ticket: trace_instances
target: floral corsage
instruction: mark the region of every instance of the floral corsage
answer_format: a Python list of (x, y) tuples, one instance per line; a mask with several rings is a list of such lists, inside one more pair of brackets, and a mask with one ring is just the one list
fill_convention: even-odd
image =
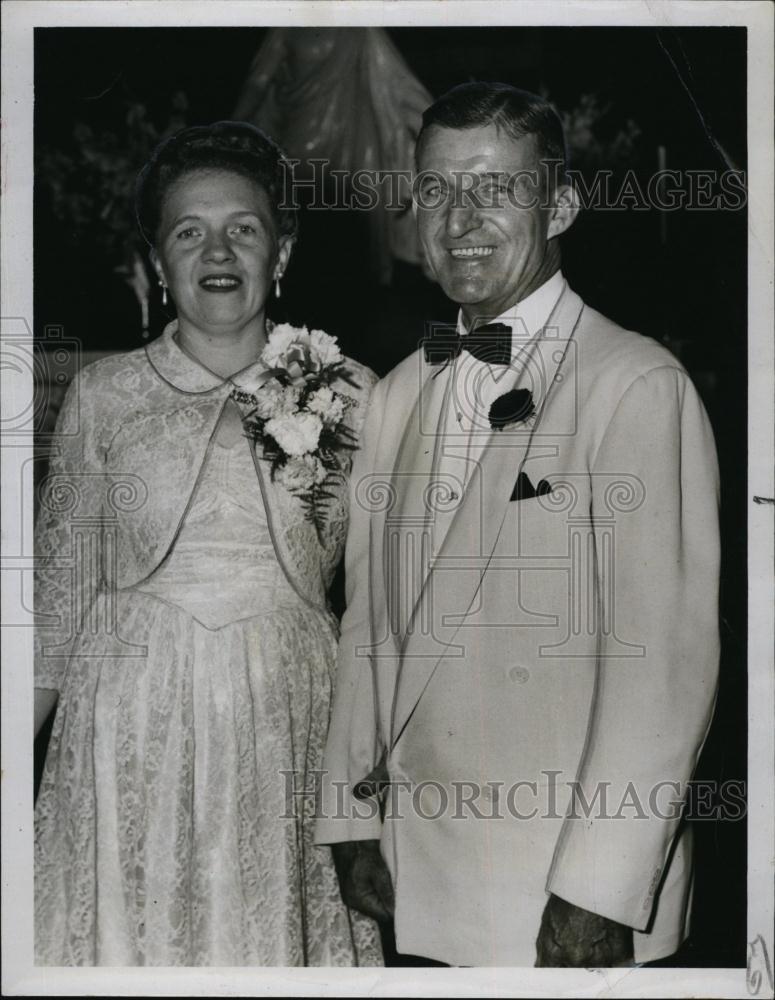
[(320, 538), (325, 522), (326, 510), (334, 495), (331, 490), (338, 474), (347, 468), (350, 454), (356, 447), (355, 436), (343, 419), (356, 400), (332, 388), (332, 383), (340, 379), (359, 388), (344, 364), (344, 358), (335, 338), (321, 331), (281, 324), (273, 328), (260, 358), (263, 366), (254, 387), (244, 385), (232, 392), (232, 398), (251, 407), (242, 417), (245, 430), (271, 464), (271, 477), (299, 499)]

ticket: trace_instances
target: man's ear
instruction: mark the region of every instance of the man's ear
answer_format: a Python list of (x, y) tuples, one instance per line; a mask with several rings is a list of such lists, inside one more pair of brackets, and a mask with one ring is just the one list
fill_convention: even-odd
[(577, 192), (571, 184), (560, 184), (555, 188), (553, 196), (547, 238), (550, 239), (560, 235), (570, 228), (577, 216), (580, 208)]

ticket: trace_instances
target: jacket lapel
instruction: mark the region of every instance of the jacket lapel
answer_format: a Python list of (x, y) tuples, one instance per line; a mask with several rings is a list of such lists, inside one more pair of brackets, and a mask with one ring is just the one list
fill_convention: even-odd
[(536, 437), (541, 440), (542, 427), (547, 427), (547, 409), (559, 369), (567, 357), (583, 307), (581, 299), (566, 286), (546, 325), (526, 346), (515, 384), (503, 388), (529, 388), (534, 396), (535, 415), (528, 424), (522, 423), (499, 431), (493, 430), (428, 575), (406, 632), (397, 678), (391, 724), (392, 744), (398, 739), (431, 677), (442, 655), (463, 656), (466, 647), (455, 643), (456, 635), (476, 596), (502, 529), (513, 488)]
[(428, 490), (441, 441), (439, 430), (449, 395), (451, 366), (446, 369), (426, 366), (424, 381), (405, 426), (391, 478), (391, 491), (395, 497), (395, 502), (385, 518), (382, 560), (389, 629), (400, 641), (405, 635), (430, 568), (430, 534), (431, 518), (428, 500)]

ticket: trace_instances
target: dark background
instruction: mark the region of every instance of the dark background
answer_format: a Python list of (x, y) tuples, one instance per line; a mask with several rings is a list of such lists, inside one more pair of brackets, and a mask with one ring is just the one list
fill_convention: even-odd
[[(591, 305), (625, 326), (661, 340), (682, 359), (702, 394), (715, 431), (721, 468), (723, 555), (721, 613), (722, 645), (721, 681), (716, 716), (698, 767), (697, 779), (719, 782), (745, 779), (746, 751), (746, 379), (747, 219), (745, 211), (674, 211), (665, 218), (656, 210), (588, 211), (563, 239), (563, 270), (572, 287)], [(98, 243), (87, 244), (54, 208), (49, 173), (41, 173), (39, 156), (47, 150), (77, 156), (76, 122), (121, 136), (128, 104), (143, 104), (150, 122), (164, 129), (175, 92), (185, 93), (188, 125), (231, 117), (264, 29), (237, 28), (35, 29), (35, 332), (44, 348), (52, 323), (88, 351), (125, 350), (142, 345), (138, 303)], [(658, 168), (657, 147), (664, 146), (670, 170), (723, 170), (726, 166), (719, 146), (740, 170), (746, 167), (746, 31), (741, 28), (391, 28), (388, 32), (409, 66), (434, 97), (468, 79), (501, 80), (529, 90), (545, 91), (561, 111), (576, 107), (582, 94), (594, 94), (605, 110), (595, 125), (604, 143), (632, 120), (640, 133), (625, 165), (645, 181)], [(303, 211), (300, 239), (272, 317), (322, 328), (339, 337), (346, 352), (383, 374), (417, 346), (425, 319), (451, 319), (455, 310), (415, 266), (397, 264), (391, 288), (378, 285), (369, 270), (364, 221), (354, 213), (319, 213)], [(691, 937), (678, 955), (663, 964), (723, 967), (745, 965), (746, 893), (745, 820), (695, 822), (696, 876)], [(150, 328), (155, 336), (169, 318), (153, 289)], [(108, 207), (86, 198), (85, 208), (97, 217)]]

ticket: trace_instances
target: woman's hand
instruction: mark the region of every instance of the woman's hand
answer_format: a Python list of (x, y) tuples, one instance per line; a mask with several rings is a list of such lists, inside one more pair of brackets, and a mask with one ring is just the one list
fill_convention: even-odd
[(54, 707), (58, 698), (58, 692), (50, 689), (36, 688), (34, 692), (34, 734), (36, 738), (40, 730), (43, 726)]

